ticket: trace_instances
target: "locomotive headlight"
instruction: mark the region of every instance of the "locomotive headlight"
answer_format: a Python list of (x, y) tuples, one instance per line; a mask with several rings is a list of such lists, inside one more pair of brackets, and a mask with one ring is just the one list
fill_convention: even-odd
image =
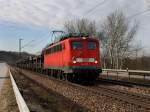
[(74, 64), (77, 63), (75, 56), (74, 58), (73, 56), (72, 61)]
[(73, 61), (74, 65), (76, 62), (74, 59)]
[(84, 39), (86, 39), (86, 37), (81, 37)]
[(96, 59), (95, 61), (96, 65), (98, 62)]

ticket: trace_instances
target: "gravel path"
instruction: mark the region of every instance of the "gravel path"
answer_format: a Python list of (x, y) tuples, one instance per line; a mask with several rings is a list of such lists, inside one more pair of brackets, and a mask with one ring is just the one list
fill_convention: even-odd
[(0, 63), (0, 112), (19, 112), (18, 105), (17, 105), (15, 96), (13, 90), (11, 82), (8, 71), (8, 68), (6, 64), (4, 63)]

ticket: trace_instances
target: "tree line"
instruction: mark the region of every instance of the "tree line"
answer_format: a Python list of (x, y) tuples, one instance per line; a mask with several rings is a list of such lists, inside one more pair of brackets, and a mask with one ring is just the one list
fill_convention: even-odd
[(135, 54), (139, 51), (141, 50), (141, 46), (134, 43), (135, 39), (135, 36), (138, 30), (139, 26), (139, 24), (135, 21), (134, 23), (129, 21), (122, 11), (118, 11), (118, 10), (114, 12), (107, 16), (103, 23), (102, 23), (98, 26), (95, 21), (89, 21), (88, 19), (82, 18), (84, 19), (73, 20), (65, 22), (64, 27), (68, 33), (85, 33), (89, 34), (90, 37), (95, 37), (99, 39), (101, 44), (101, 49), (100, 49), (102, 53), (101, 58), (102, 56), (102, 64), (103, 68), (120, 69), (124, 68), (126, 63), (126, 59), (127, 59)]

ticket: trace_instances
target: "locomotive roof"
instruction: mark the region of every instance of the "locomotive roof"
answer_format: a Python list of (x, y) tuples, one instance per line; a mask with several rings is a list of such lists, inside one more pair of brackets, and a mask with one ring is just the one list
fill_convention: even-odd
[(94, 41), (98, 40), (96, 38), (86, 37), (80, 37), (74, 36), (76, 37), (73, 36), (71, 37), (67, 37), (64, 39), (54, 43), (48, 45), (45, 49), (45, 50), (53, 46), (54, 44), (54, 46), (65, 40), (69, 39), (72, 40), (80, 40), (84, 39), (91, 40), (96, 40)]
[(89, 37), (89, 34), (81, 33), (70, 33), (65, 35), (64, 35), (60, 37), (59, 41), (60, 41), (70, 38), (76, 38), (85, 37)]
[(89, 36), (89, 34), (85, 33), (68, 33), (70, 34), (63, 35), (58, 38), (61, 38), (57, 41), (46, 46), (43, 50), (44, 51), (50, 47), (57, 44), (58, 43), (59, 43), (67, 39), (80, 39), (84, 38), (94, 40), (98, 40), (95, 38), (91, 38), (94, 36)]

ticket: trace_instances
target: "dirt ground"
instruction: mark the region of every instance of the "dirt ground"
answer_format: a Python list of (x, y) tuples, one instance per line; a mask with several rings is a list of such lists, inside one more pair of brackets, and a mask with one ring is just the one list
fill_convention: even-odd
[(24, 98), (28, 106), (30, 111), (33, 112), (88, 112), (88, 110), (86, 108), (82, 107), (66, 98), (60, 95), (53, 91), (50, 91), (45, 89), (28, 79), (23, 75), (22, 74), (17, 72), (13, 69), (14, 70), (11, 70), (15, 80), (18, 86), (20, 91)]
[(0, 80), (4, 80), (4, 82), (1, 90), (0, 91), (0, 112), (19, 112), (17, 103), (16, 102), (15, 96), (13, 90), (11, 83), (11, 81), (9, 77), (4, 79), (0, 79)]

